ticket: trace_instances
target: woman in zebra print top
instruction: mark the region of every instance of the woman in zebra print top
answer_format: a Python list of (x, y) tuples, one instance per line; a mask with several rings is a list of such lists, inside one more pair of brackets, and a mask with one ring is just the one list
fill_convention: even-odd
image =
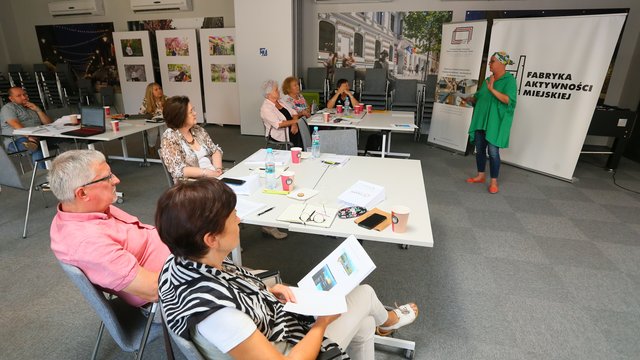
[(341, 315), (309, 317), (283, 311), (284, 303), (296, 300), (288, 287), (280, 284), (268, 288), (260, 280), (228, 260), (227, 256), (239, 243), (239, 220), (235, 212), (236, 196), (230, 188), (216, 178), (204, 178), (189, 182), (182, 182), (165, 192), (159, 199), (156, 214), (156, 225), (161, 238), (172, 252), (160, 274), (159, 295), (169, 328), (182, 337), (193, 340), (204, 355), (210, 357), (219, 352), (227, 353), (235, 359), (278, 359), (282, 358), (315, 359), (333, 353), (335, 359), (349, 359), (344, 349), (355, 359), (373, 359), (373, 336), (376, 324), (392, 329), (412, 322), (417, 312), (417, 307), (411, 303), (411, 317), (396, 311), (387, 311), (377, 298), (372, 288), (366, 285), (359, 286), (347, 296), (348, 312)]

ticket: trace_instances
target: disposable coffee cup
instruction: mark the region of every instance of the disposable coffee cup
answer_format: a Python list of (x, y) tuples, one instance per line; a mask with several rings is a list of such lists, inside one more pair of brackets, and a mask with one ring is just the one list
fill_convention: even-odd
[(336, 107), (337, 111), (335, 111), (339, 114), (341, 114), (343, 111), (343, 106), (341, 105), (337, 105)]
[(323, 116), (324, 122), (326, 123), (330, 122), (330, 113), (326, 112), (328, 113), (324, 113)]
[(292, 147), (291, 150), (291, 157), (292, 163), (296, 164), (300, 163), (301, 157), (302, 148), (300, 147)]
[(119, 120), (111, 120), (111, 124), (113, 132), (118, 132), (119, 130)]
[(373, 105), (368, 105), (370, 104), (366, 105), (366, 109), (367, 113), (371, 113), (373, 109), (372, 106)]
[(284, 171), (281, 175), (282, 187), (283, 191), (289, 191), (293, 190), (294, 184), (294, 179), (295, 173), (292, 171)]
[(70, 122), (70, 124), (74, 125), (78, 125), (79, 124), (78, 115), (76, 114), (72, 114), (69, 116)]
[(394, 206), (391, 211), (392, 231), (398, 233), (402, 233), (406, 232), (406, 231), (410, 209), (405, 206)]

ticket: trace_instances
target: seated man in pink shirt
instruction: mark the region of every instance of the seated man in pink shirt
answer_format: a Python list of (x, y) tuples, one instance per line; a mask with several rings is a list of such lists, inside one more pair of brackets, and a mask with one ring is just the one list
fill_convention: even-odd
[(170, 252), (160, 239), (154, 226), (143, 224), (135, 217), (111, 205), (116, 198), (116, 186), (120, 181), (111, 171), (102, 153), (94, 150), (72, 150), (59, 155), (53, 162), (49, 175), (51, 190), (60, 202), (57, 213), (52, 222), (50, 232), (52, 250), (60, 261), (80, 268), (92, 283), (120, 297), (128, 303), (138, 307), (158, 300), (158, 274)]

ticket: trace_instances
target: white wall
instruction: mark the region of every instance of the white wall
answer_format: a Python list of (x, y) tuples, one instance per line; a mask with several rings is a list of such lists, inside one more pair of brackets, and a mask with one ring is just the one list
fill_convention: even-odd
[[(311, 66), (317, 66), (317, 49), (318, 27), (317, 13), (330, 12), (387, 11), (415, 11), (424, 10), (433, 11), (446, 10), (453, 11), (453, 21), (464, 21), (466, 10), (530, 10), (553, 9), (593, 9), (616, 8), (630, 8), (622, 39), (605, 101), (606, 104), (635, 109), (638, 105), (640, 97), (640, 73), (637, 69), (640, 56), (640, 0), (540, 0), (502, 1), (452, 1), (430, 0), (395, 0), (391, 2), (350, 4), (317, 4), (312, 0), (301, 0), (304, 7), (303, 12), (303, 25), (304, 30), (301, 49), (303, 53), (301, 71)], [(305, 75), (301, 72), (297, 75)]]

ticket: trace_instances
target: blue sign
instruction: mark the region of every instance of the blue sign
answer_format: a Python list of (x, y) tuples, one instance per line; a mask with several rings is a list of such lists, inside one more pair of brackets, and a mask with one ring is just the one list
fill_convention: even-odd
[(268, 56), (268, 52), (267, 48), (260, 48), (260, 56)]

